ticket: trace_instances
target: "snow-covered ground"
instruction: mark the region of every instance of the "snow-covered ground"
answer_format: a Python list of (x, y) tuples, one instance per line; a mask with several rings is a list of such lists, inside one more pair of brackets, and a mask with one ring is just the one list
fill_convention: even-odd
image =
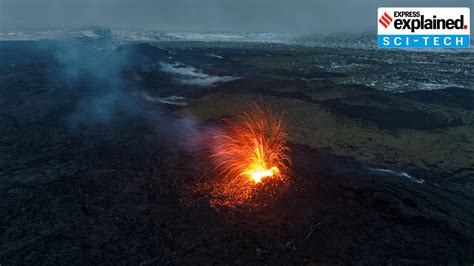
[[(145, 31), (131, 30), (122, 30), (102, 28), (88, 28), (86, 29), (73, 29), (38, 31), (30, 31), (0, 32), (0, 41), (15, 40), (104, 40), (118, 42), (128, 42), (132, 41), (141, 42), (168, 41), (189, 41), (212, 42), (247, 42), (260, 43), (293, 44), (315, 47), (328, 47), (369, 49), (376, 48), (376, 35), (368, 33), (332, 33), (320, 34), (298, 33), (277, 33), (273, 32), (261, 33), (202, 33), (180, 32)], [(474, 48), (468, 49), (431, 49), (437, 52), (472, 52)], [(417, 51), (427, 51), (425, 48)], [(417, 49), (410, 49), (414, 51)]]
[(243, 42), (264, 43), (287, 44), (294, 44), (312, 46), (320, 46), (366, 48), (371, 48), (375, 47), (375, 35), (359, 34), (315, 34), (293, 33), (203, 33), (177, 32), (143, 31), (131, 30), (121, 30), (102, 28), (87, 28), (89, 29), (65, 30), (31, 31), (0, 32), (0, 41), (13, 40), (96, 40), (104, 40), (118, 42), (128, 42), (132, 41), (139, 42), (170, 41), (189, 41), (212, 42)]
[(121, 30), (117, 30), (101, 28), (90, 28), (92, 29), (70, 30), (27, 31), (7, 32), (0, 32), (0, 40), (62, 40), (86, 38), (93, 39), (108, 39), (114, 41), (195, 41), (214, 42), (218, 41), (229, 42), (259, 42), (282, 43), (293, 43), (301, 34), (275, 33), (198, 33), (176, 32), (143, 31)]

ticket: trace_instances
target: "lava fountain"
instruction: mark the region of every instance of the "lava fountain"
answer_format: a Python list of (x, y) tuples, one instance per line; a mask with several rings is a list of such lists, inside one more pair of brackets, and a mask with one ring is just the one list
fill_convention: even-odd
[(226, 205), (234, 205), (243, 203), (251, 198), (260, 190), (271, 189), (272, 186), (280, 186), (286, 183), (288, 174), (288, 169), (291, 164), (290, 151), (287, 145), (287, 135), (284, 130), (283, 116), (273, 114), (270, 109), (262, 109), (256, 105), (251, 111), (241, 114), (234, 120), (224, 120), (225, 128), (212, 136), (212, 146), (210, 158), (215, 162), (215, 169), (223, 178), (214, 192), (220, 197), (226, 198)]

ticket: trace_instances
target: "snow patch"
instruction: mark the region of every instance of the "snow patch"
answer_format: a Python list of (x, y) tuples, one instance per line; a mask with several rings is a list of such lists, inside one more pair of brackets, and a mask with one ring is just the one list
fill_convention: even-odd
[(220, 59), (223, 59), (223, 57), (219, 55), (211, 53), (209, 54), (207, 54), (207, 56)]
[(377, 168), (368, 168), (369, 171), (371, 171), (385, 173), (390, 175), (394, 175), (400, 177), (408, 178), (410, 181), (421, 184), (424, 183), (424, 179), (419, 178), (412, 176), (407, 173), (402, 171), (400, 172), (387, 169)]
[(149, 94), (145, 93), (143, 94), (143, 98), (151, 102), (163, 103), (166, 104), (182, 106), (186, 106), (188, 104), (182, 100), (184, 100), (187, 99), (184, 97), (175, 95), (166, 97), (150, 96)]
[(199, 70), (194, 67), (178, 63), (171, 64), (161, 62), (160, 67), (161, 71), (174, 75), (175, 81), (181, 84), (187, 85), (206, 86), (211, 86), (217, 83), (228, 82), (239, 78), (230, 76), (215, 76), (204, 73), (202, 70)]

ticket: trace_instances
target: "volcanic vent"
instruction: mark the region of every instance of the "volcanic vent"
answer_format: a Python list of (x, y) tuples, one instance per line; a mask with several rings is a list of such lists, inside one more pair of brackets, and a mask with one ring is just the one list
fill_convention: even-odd
[(210, 139), (210, 157), (215, 165), (214, 171), (216, 176), (213, 185), (212, 193), (213, 197), (213, 204), (229, 206), (236, 206), (249, 203), (259, 194), (272, 198), (288, 185), (289, 168), (291, 164), (290, 151), (287, 145), (287, 135), (284, 130), (283, 116), (273, 113), (269, 108), (263, 109), (256, 105), (248, 112), (242, 113), (232, 120), (228, 119), (223, 121), (224, 129), (213, 133)]

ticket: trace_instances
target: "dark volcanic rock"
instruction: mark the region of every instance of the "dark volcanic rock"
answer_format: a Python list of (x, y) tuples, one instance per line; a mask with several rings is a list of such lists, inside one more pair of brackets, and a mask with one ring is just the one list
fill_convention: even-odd
[(467, 110), (474, 110), (474, 101), (471, 99), (474, 99), (474, 91), (472, 90), (459, 88), (453, 87), (455, 88), (449, 88), (437, 90), (423, 91), (415, 91), (403, 93), (402, 96), (410, 99), (414, 99), (421, 102), (440, 105), (466, 109)]
[[(463, 113), (456, 106), (471, 110), (471, 91), (459, 90), (402, 93), (395, 96), (360, 85), (340, 86), (330, 81), (309, 83), (290, 75), (284, 79), (261, 77), (257, 67), (239, 64), (244, 56), (239, 49), (224, 49), (218, 53), (232, 59), (218, 59), (206, 56), (217, 48), (202, 49), (195, 52), (177, 47), (173, 50), (184, 65), (200, 61), (211, 73), (242, 73), (242, 79), (197, 92), (196, 87), (175, 85), (169, 76), (141, 69), (171, 56), (169, 51), (148, 44), (126, 45), (101, 56), (125, 55), (135, 59), (122, 69), (95, 77), (89, 70), (78, 76), (60, 75), (61, 68), (52, 55), (56, 50), (37, 49), (36, 43), (0, 43), (0, 117), (0, 264), (150, 264), (243, 264), (439, 264), (470, 265), (474, 260), (474, 201), (470, 166), (462, 163), (471, 159), (469, 149), (454, 159), (461, 162), (448, 169), (462, 174), (464, 184), (437, 177), (434, 168), (451, 158), (443, 157), (436, 161), (429, 157), (407, 157), (420, 162), (405, 165), (424, 178), (431, 174), (433, 182), (418, 183), (400, 174), (381, 174), (360, 163), (357, 156), (336, 155), (333, 149), (313, 149), (300, 144), (291, 144), (293, 163), (289, 187), (271, 201), (261, 198), (254, 200), (268, 203), (257, 208), (228, 208), (210, 206), (210, 192), (199, 186), (209, 178), (211, 165), (207, 157), (191, 150), (179, 136), (195, 124), (176, 124), (176, 117), (164, 105), (146, 100), (142, 95), (151, 92), (165, 96), (185, 94), (198, 97), (217, 92), (216, 101), (205, 103), (213, 110), (230, 108), (221, 101), (225, 97), (249, 94), (272, 98), (281, 106), (289, 106), (290, 99), (305, 112), (301, 115), (310, 118), (317, 113), (323, 113), (321, 126), (336, 127), (332, 134), (315, 136), (325, 145), (335, 143), (340, 150), (357, 149), (372, 142), (377, 136), (353, 120), (373, 121), (384, 130), (402, 128), (417, 129), (419, 138), (439, 134), (436, 130), (458, 124), (447, 119)], [(437, 153), (449, 144), (449, 156), (470, 144), (467, 125), (459, 135), (452, 131), (442, 136), (442, 141), (428, 139), (422, 146), (437, 147)], [(334, 140), (346, 127), (356, 131), (360, 125), (371, 134), (364, 143), (364, 132), (349, 137), (356, 144), (348, 148)], [(378, 158), (391, 151), (389, 146), (378, 145), (366, 153)], [(452, 108), (445, 115), (440, 108), (429, 109), (419, 102)], [(108, 79), (124, 79), (118, 91)], [(335, 95), (321, 100), (317, 96), (333, 91)], [(389, 131), (391, 140), (403, 142), (395, 133)], [(253, 58), (263, 53), (249, 50), (247, 56)], [(282, 53), (289, 60), (298, 50)], [(71, 114), (79, 114), (80, 123), (71, 120)], [(86, 61), (96, 63), (96, 51)], [(389, 165), (397, 166), (398, 161), (388, 161)], [(468, 118), (463, 117), (462, 124), (468, 125)], [(303, 136), (308, 131), (293, 131)], [(280, 73), (269, 69), (266, 74)], [(430, 168), (417, 168), (431, 164)]]
[(172, 61), (170, 52), (162, 48), (160, 48), (154, 45), (143, 43), (138, 44), (124, 44), (116, 48), (113, 52), (118, 55), (125, 57), (124, 60), (127, 60), (128, 68), (145, 66), (162, 62)]
[(337, 112), (359, 118), (375, 122), (379, 127), (389, 129), (397, 128), (416, 129), (433, 129), (443, 127), (448, 127), (461, 125), (462, 124), (455, 121), (451, 122), (443, 121), (442, 117), (436, 114), (431, 114), (426, 112), (418, 111), (389, 110), (375, 107), (346, 104), (337, 99), (324, 101), (322, 104), (331, 108)]

